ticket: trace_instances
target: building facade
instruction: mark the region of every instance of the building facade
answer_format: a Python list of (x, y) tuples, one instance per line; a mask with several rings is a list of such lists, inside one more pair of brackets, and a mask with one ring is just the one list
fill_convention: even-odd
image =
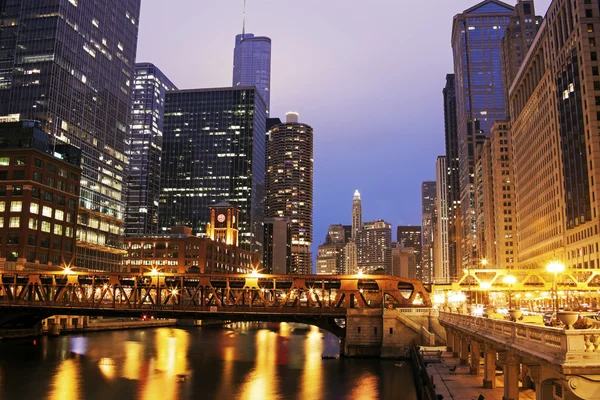
[(247, 251), (232, 245), (217, 242), (205, 237), (198, 237), (192, 234), (191, 228), (183, 227), (174, 227), (170, 233), (155, 235), (129, 236), (123, 241), (126, 252), (124, 258), (122, 272), (143, 272), (150, 273), (154, 268), (160, 273), (251, 273), (258, 260), (254, 252)]
[(518, 238), (518, 268), (539, 268), (554, 260), (561, 260), (574, 275), (585, 274), (585, 269), (596, 269), (599, 264), (599, 253), (596, 249), (600, 244), (598, 208), (600, 192), (597, 183), (600, 178), (600, 138), (598, 134), (600, 126), (600, 80), (597, 44), (600, 40), (600, 27), (598, 23), (600, 8), (597, 2), (579, 0), (570, 2), (553, 1), (517, 76), (509, 89), (512, 122), (511, 129), (514, 145)]
[(125, 220), (125, 235), (153, 234), (158, 233), (158, 214), (160, 195), (161, 160), (162, 155), (164, 110), (166, 91), (178, 89), (165, 75), (161, 70), (151, 63), (136, 63), (133, 85), (133, 102), (131, 114), (130, 143), (127, 153), (129, 160), (129, 171), (127, 181), (127, 200)]
[(434, 235), (436, 219), (436, 202), (437, 186), (435, 181), (425, 181), (422, 184), (421, 198), (422, 202), (422, 261), (421, 275), (416, 278), (426, 283), (431, 283), (434, 269)]
[(331, 243), (329, 244), (325, 243), (318, 247), (318, 253), (316, 261), (316, 274), (322, 275), (325, 274), (331, 275), (336, 274), (341, 274), (343, 269), (343, 253), (344, 245)]
[(462, 266), (458, 269), (476, 267), (478, 262), (475, 199), (475, 158), (476, 136), (481, 132), (485, 133), (489, 132), (494, 121), (506, 118), (504, 81), (502, 69), (501, 43), (505, 29), (513, 13), (514, 7), (496, 0), (485, 0), (455, 16), (453, 21), (452, 40), (456, 94), (458, 154), (459, 160), (460, 212)]
[(437, 219), (434, 246), (434, 261), (433, 282), (444, 283), (450, 283), (450, 278), (449, 241), (449, 214), (450, 208), (448, 205), (448, 185), (447, 180), (449, 176), (446, 156), (438, 156), (436, 163), (436, 207)]
[(312, 270), (312, 255), (310, 247), (313, 240), (313, 130), (309, 125), (298, 122), (298, 113), (287, 113), (286, 123), (274, 126), (269, 131), (267, 141), (266, 192), (265, 212), (267, 217), (271, 218), (280, 217), (287, 217), (290, 221), (292, 229), (292, 260), (291, 273), (298, 274), (310, 274)]
[(0, 32), (0, 40), (3, 50), (0, 55), (0, 116), (18, 115), (21, 120), (38, 120), (44, 131), (52, 135), (54, 143), (72, 144), (82, 150), (82, 172), (77, 237), (77, 266), (108, 270), (116, 270), (121, 262), (120, 238), (124, 230), (125, 194), (127, 167), (126, 145), (128, 138), (134, 64), (136, 54), (140, 0), (113, 0), (81, 4), (77, 1), (57, 0), (34, 0), (25, 2), (3, 2), (2, 19), (9, 21)]
[(422, 255), (422, 231), (420, 226), (397, 226), (397, 242), (401, 248), (412, 248), (415, 258), (415, 265), (414, 274), (410, 278), (415, 279), (423, 274), (421, 273)]
[(263, 220), (264, 216), (265, 136), (266, 111), (264, 103), (253, 87), (226, 88), (171, 91), (166, 93), (159, 221), (160, 232), (167, 232), (171, 226), (190, 226), (194, 235), (206, 236), (206, 223), (210, 222), (209, 207), (225, 201), (239, 209), (239, 242), (241, 248), (262, 253)]
[(391, 224), (381, 220), (363, 223), (363, 228), (358, 234), (356, 242), (357, 254), (357, 263), (359, 270), (366, 274), (371, 273), (377, 270), (382, 270), (386, 273), (391, 274), (391, 247), (392, 239)]
[(392, 243), (391, 255), (392, 261), (392, 266), (391, 275), (393, 276), (405, 278), (414, 279), (416, 271), (416, 262), (414, 248), (404, 248), (398, 243)]
[(265, 103), (267, 115), (269, 113), (270, 107), (271, 56), (271, 38), (260, 36), (255, 36), (251, 33), (245, 33), (236, 35), (236, 41), (234, 51), (233, 74), (233, 87), (244, 86), (255, 86)]
[(459, 164), (457, 122), (455, 77), (453, 73), (446, 76), (446, 84), (443, 90), (444, 114), (445, 140), (447, 175), (446, 193), (448, 209), (448, 252), (449, 276), (457, 276), (458, 266), (463, 264), (457, 260), (462, 260), (461, 251), (462, 235), (462, 231), (457, 228), (460, 211), (460, 191)]
[(292, 246), (291, 242), (292, 234), (291, 225), (288, 218), (282, 217), (265, 218), (264, 223), (264, 235), (263, 268), (263, 273), (278, 274), (287, 274), (291, 273), (291, 264), (292, 256), (291, 252)]
[(19, 269), (42, 266), (53, 267), (75, 266), (76, 238), (78, 207), (81, 172), (81, 150), (67, 144), (52, 146), (50, 135), (41, 130), (40, 122), (24, 121), (9, 123), (0, 123), (0, 269)]

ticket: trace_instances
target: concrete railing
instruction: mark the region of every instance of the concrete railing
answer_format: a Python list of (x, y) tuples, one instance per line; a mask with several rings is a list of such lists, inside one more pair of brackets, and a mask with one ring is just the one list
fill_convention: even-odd
[(451, 328), (469, 335), (481, 338), (519, 351), (564, 367), (592, 367), (600, 373), (599, 359), (600, 349), (600, 329), (567, 330), (556, 328), (473, 316), (447, 312), (440, 312), (439, 321), (445, 328)]

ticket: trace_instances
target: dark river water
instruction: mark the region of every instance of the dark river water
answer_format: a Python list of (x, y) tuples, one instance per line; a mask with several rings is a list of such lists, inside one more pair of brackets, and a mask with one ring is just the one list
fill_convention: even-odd
[(91, 333), (80, 335), (38, 338), (35, 346), (32, 339), (0, 342), (0, 400), (21, 399), (51, 399), (55, 400), (88, 399), (116, 400), (121, 399), (251, 399), (255, 400), (284, 399), (389, 399), (412, 400), (416, 398), (410, 369), (398, 361), (383, 361), (372, 359), (322, 359), (323, 355), (338, 355), (338, 339), (331, 334), (312, 328), (282, 324), (271, 325), (242, 323), (225, 328), (169, 328)]

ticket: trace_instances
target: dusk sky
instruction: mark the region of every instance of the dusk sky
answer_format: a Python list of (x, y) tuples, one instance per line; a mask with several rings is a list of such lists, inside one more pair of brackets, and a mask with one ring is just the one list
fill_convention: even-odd
[[(382, 0), (357, 1), (339, 0), (247, 0), (246, 32), (272, 38), (271, 116), (284, 119), (286, 111), (299, 111), (301, 121), (314, 127), (314, 253), (317, 245), (324, 241), (328, 225), (335, 223), (351, 224), (352, 193), (358, 188), (363, 199), (363, 221), (383, 219), (392, 224), (394, 241), (397, 224), (421, 224), (420, 186), (423, 180), (435, 180), (435, 157), (445, 154), (442, 93), (446, 74), (453, 72), (450, 38), (453, 16), (476, 4), (476, 0), (448, 0), (414, 1)], [(231, 86), (234, 38), (242, 29), (243, 0), (168, 0), (142, 0), (137, 61), (153, 62), (181, 89)], [(537, 0), (535, 14), (544, 15), (551, 0)]]

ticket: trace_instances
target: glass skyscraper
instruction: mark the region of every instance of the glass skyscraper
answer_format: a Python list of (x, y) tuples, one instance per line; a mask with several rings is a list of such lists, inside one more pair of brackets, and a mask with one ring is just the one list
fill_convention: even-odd
[(40, 120), (43, 130), (51, 134), (55, 143), (68, 143), (82, 149), (82, 169), (76, 266), (115, 270), (120, 262), (119, 238), (123, 232), (125, 203), (124, 192), (127, 169), (126, 144), (128, 133), (131, 99), (131, 89), (137, 43), (140, 0), (109, 0), (99, 1), (63, 0), (3, 0), (0, 4), (3, 23), (0, 32), (0, 115), (19, 114), (20, 119)]
[(239, 209), (239, 246), (248, 250), (261, 251), (263, 232), (265, 181), (265, 153), (266, 107), (255, 87), (226, 88), (171, 91), (166, 93), (159, 224), (160, 231), (168, 231), (170, 227), (184, 225), (192, 228), (194, 234), (205, 235), (209, 216), (209, 207), (225, 200)]
[(462, 268), (477, 267), (475, 199), (474, 184), (474, 162), (477, 137), (489, 133), (494, 122), (506, 118), (503, 66), (501, 57), (502, 41), (505, 29), (513, 14), (513, 7), (499, 1), (486, 0), (455, 16), (453, 22), (452, 41), (456, 95), (460, 194), (462, 238)]
[(154, 234), (158, 233), (158, 214), (160, 195), (160, 179), (161, 157), (163, 141), (163, 128), (165, 97), (167, 91), (177, 89), (175, 85), (163, 74), (161, 70), (151, 63), (137, 63), (135, 67), (131, 124), (131, 141), (128, 155), (129, 159), (129, 165), (126, 222), (125, 231), (126, 235)]
[(271, 39), (267, 37), (256, 37), (250, 33), (236, 35), (236, 42), (234, 51), (233, 82), (233, 87), (246, 86), (256, 86), (260, 95), (263, 99), (266, 105), (267, 114), (269, 113), (270, 107), (271, 56)]

